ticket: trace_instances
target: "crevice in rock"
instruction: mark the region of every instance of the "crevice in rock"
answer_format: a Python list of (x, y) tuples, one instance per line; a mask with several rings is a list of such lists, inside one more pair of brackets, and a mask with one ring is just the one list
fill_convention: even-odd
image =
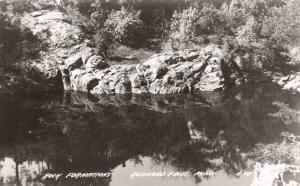
[(61, 81), (63, 85), (64, 90), (71, 90), (71, 86), (70, 73), (68, 69), (64, 69), (61, 71), (60, 69), (59, 72), (61, 75)]
[(232, 67), (225, 63), (226, 62), (222, 59), (220, 62), (220, 66), (221, 70), (224, 80), (223, 85), (224, 83), (224, 88), (227, 89), (231, 88), (236, 86), (235, 82), (232, 78), (231, 75), (235, 72), (232, 72), (232, 70), (236, 71)]
[(87, 87), (88, 92), (90, 92), (93, 88), (99, 84), (99, 80), (97, 79), (92, 79), (92, 80), (88, 82)]
[(64, 89), (64, 83), (62, 78), (63, 78), (62, 74), (60, 70), (58, 70), (57, 75), (55, 82), (57, 88), (55, 88), (59, 91), (63, 91)]

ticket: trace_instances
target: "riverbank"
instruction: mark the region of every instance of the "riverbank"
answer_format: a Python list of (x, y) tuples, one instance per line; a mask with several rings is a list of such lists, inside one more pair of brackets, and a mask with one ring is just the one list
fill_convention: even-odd
[[(55, 9), (45, 9), (29, 13), (25, 13), (20, 19), (20, 24), (27, 27), (35, 38), (34, 40), (23, 41), (20, 46), (21, 50), (24, 55), (16, 62), (8, 67), (13, 70), (8, 71), (2, 70), (0, 92), (7, 93), (23, 92), (27, 93), (48, 91), (61, 89), (88, 92), (92, 94), (125, 94), (130, 93), (139, 94), (143, 93), (162, 94), (187, 93), (202, 91), (222, 91), (249, 83), (274, 82), (289, 90), (300, 91), (300, 78), (298, 71), (287, 75), (279, 71), (265, 70), (250, 66), (245, 66), (244, 56), (234, 56), (220, 46), (211, 44), (193, 49), (165, 52), (154, 55), (144, 62), (135, 64), (116, 64), (104, 58), (97, 53), (98, 49), (93, 46), (91, 41), (83, 32), (81, 28), (68, 22), (65, 13)], [(288, 52), (280, 55), (287, 56)], [(31, 53), (31, 57), (27, 56)]]

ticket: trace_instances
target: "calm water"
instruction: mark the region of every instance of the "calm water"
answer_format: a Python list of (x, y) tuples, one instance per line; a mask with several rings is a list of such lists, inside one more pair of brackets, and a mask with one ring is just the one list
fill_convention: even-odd
[[(193, 95), (177, 95), (161, 96), (147, 95), (139, 96), (129, 95), (93, 96), (82, 93), (69, 92), (62, 94), (58, 94), (22, 96), (0, 96), (0, 185), (68, 185), (133, 186), (190, 186), (194, 185), (211, 186), (248, 186), (255, 182), (255, 165), (258, 161), (262, 167), (281, 164), (295, 166), (300, 165), (295, 152), (299, 148), (299, 144), (294, 143), (282, 134), (300, 135), (299, 115), (300, 105), (300, 95), (282, 91), (271, 85), (264, 85), (255, 87), (249, 87), (224, 93), (212, 93), (206, 92)], [(109, 176), (88, 178), (70, 176), (71, 173), (103, 173)], [(287, 182), (292, 180), (299, 185), (299, 173), (291, 174), (286, 171), (283, 180)], [(46, 176), (51, 174), (62, 174), (57, 180)]]

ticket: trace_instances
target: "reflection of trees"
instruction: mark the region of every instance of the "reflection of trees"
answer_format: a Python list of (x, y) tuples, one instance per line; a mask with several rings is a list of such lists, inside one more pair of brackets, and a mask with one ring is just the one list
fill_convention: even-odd
[[(157, 162), (171, 164), (181, 170), (189, 171), (224, 170), (227, 174), (232, 175), (249, 168), (248, 159), (256, 159), (261, 153), (251, 156), (243, 155), (258, 147), (257, 143), (270, 143), (278, 140), (281, 132), (290, 128), (280, 121), (267, 115), (277, 109), (272, 104), (275, 98), (286, 102), (295, 98), (283, 95), (278, 91), (273, 91), (268, 88), (250, 89), (229, 93), (224, 96), (219, 93), (196, 95), (172, 96), (135, 96), (131, 95), (90, 97), (90, 95), (70, 93), (65, 95), (63, 99), (58, 97), (50, 101), (40, 100), (30, 101), (21, 99), (16, 102), (10, 102), (12, 109), (1, 109), (15, 113), (24, 112), (16, 118), (10, 117), (10, 113), (5, 114), (9, 117), (3, 120), (10, 124), (14, 122), (13, 128), (0, 126), (14, 136), (14, 140), (8, 138), (2, 140), (8, 142), (13, 141), (15, 145), (0, 149), (0, 157), (12, 157), (19, 163), (30, 160), (44, 161), (48, 164), (47, 171), (58, 172), (109, 172), (119, 164), (123, 164), (129, 159), (134, 159), (138, 162), (138, 156), (150, 156)], [(108, 185), (110, 179), (105, 180), (101, 179), (104, 185)], [(190, 130), (194, 130), (195, 137), (191, 139)], [(84, 184), (91, 180), (80, 180)], [(190, 121), (191, 126), (187, 127)]]
[(258, 145), (250, 156), (256, 156), (256, 159), (259, 158), (257, 162), (254, 167), (254, 177), (251, 186), (257, 186), (261, 185), (270, 186), (277, 185), (294, 186), (298, 185), (299, 181), (300, 171), (299, 163), (300, 157), (299, 159), (300, 143), (300, 136), (297, 136), (296, 135), (285, 132), (281, 135), (286, 139), (282, 143), (278, 144), (269, 144), (264, 146)]

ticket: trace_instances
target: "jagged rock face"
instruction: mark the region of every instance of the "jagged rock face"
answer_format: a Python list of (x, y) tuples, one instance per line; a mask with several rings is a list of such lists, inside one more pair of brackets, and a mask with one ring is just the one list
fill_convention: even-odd
[(37, 35), (40, 38), (46, 39), (45, 42), (50, 45), (54, 48), (64, 47), (65, 48), (73, 46), (82, 42), (84, 36), (80, 28), (76, 26), (69, 24), (66, 20), (65, 14), (57, 10), (42, 10), (37, 12), (29, 13), (24, 15), (21, 20), (22, 24), (29, 28), (32, 31), (33, 35)]
[(35, 12), (26, 14), (21, 18), (21, 23), (30, 29), (37, 38), (42, 41), (45, 48), (39, 51), (39, 57), (28, 63), (28, 60), (24, 63), (40, 72), (41, 76), (46, 79), (57, 79), (58, 76), (62, 76), (62, 82), (65, 90), (71, 90), (89, 92), (93, 94), (119, 94), (134, 93), (139, 94), (143, 93), (164, 94), (185, 93), (199, 91), (217, 91), (242, 83), (244, 78), (238, 66), (235, 62), (229, 61), (224, 57), (226, 52), (216, 46), (210, 46), (197, 50), (187, 50), (157, 55), (152, 56), (149, 60), (141, 64), (135, 65), (119, 65), (109, 66), (106, 60), (95, 53), (96, 49), (91, 47), (89, 40), (84, 38), (84, 34), (79, 27), (72, 25), (65, 20), (65, 14), (56, 10), (42, 10)]
[[(20, 23), (29, 29), (37, 39), (20, 43), (20, 47), (24, 49), (25, 53), (32, 53), (37, 54), (35, 58), (23, 58), (16, 64), (25, 72), (35, 73), (29, 77), (28, 82), (33, 82), (46, 90), (52, 89), (54, 84), (59, 88), (62, 83), (64, 90), (72, 90), (89, 92), (93, 94), (117, 94), (134, 93), (139, 94), (143, 93), (164, 94), (182, 93), (200, 91), (217, 91), (236, 86), (246, 82), (256, 83), (264, 81), (269, 81), (273, 78), (268, 78), (264, 73), (256, 74), (253, 72), (247, 74), (238, 60), (228, 60), (227, 52), (213, 45), (197, 50), (187, 50), (157, 55), (153, 56), (144, 63), (136, 65), (119, 65), (109, 66), (109, 63), (102, 57), (97, 54), (96, 49), (92, 47), (91, 42), (85, 35), (79, 27), (68, 22), (64, 13), (58, 10), (42, 9), (31, 13), (27, 13), (22, 16)], [(279, 78), (273, 81), (283, 86), (284, 89), (300, 91), (299, 74)]]
[[(96, 50), (92, 47), (90, 47), (90, 41), (86, 39), (84, 34), (78, 26), (70, 24), (66, 19), (66, 15), (58, 10), (52, 10), (46, 9), (24, 14), (21, 18), (21, 25), (28, 28), (36, 39), (31, 41), (26, 41), (27, 45), (38, 45), (38, 53), (36, 58), (20, 60), (17, 64), (22, 69), (33, 69), (30, 71), (38, 72), (36, 79), (43, 79), (43, 86), (49, 86), (57, 79), (63, 77), (60, 81), (63, 85), (65, 90), (78, 90), (87, 91), (86, 81), (89, 81), (90, 74), (83, 74), (77, 73), (79, 68), (89, 71), (96, 69), (103, 69), (109, 66), (105, 60), (95, 52)], [(37, 47), (34, 47), (35, 51)]]
[[(211, 51), (207, 51), (207, 47), (201, 50), (190, 50), (175, 52), (168, 54), (155, 55), (147, 61), (141, 64), (135, 65), (115, 65), (102, 69), (99, 67), (92, 69), (87, 68), (81, 61), (78, 66), (74, 57), (74, 64), (78, 67), (74, 70), (69, 68), (63, 77), (68, 80), (67, 89), (82, 91), (87, 91), (93, 94), (119, 94), (132, 93), (139, 94), (143, 93), (164, 94), (185, 93), (199, 91), (213, 91), (225, 89), (227, 85), (237, 84), (243, 82), (243, 77), (236, 64), (224, 62), (223, 57), (218, 54), (222, 53), (221, 49), (210, 46)], [(89, 60), (94, 60), (92, 56)]]

